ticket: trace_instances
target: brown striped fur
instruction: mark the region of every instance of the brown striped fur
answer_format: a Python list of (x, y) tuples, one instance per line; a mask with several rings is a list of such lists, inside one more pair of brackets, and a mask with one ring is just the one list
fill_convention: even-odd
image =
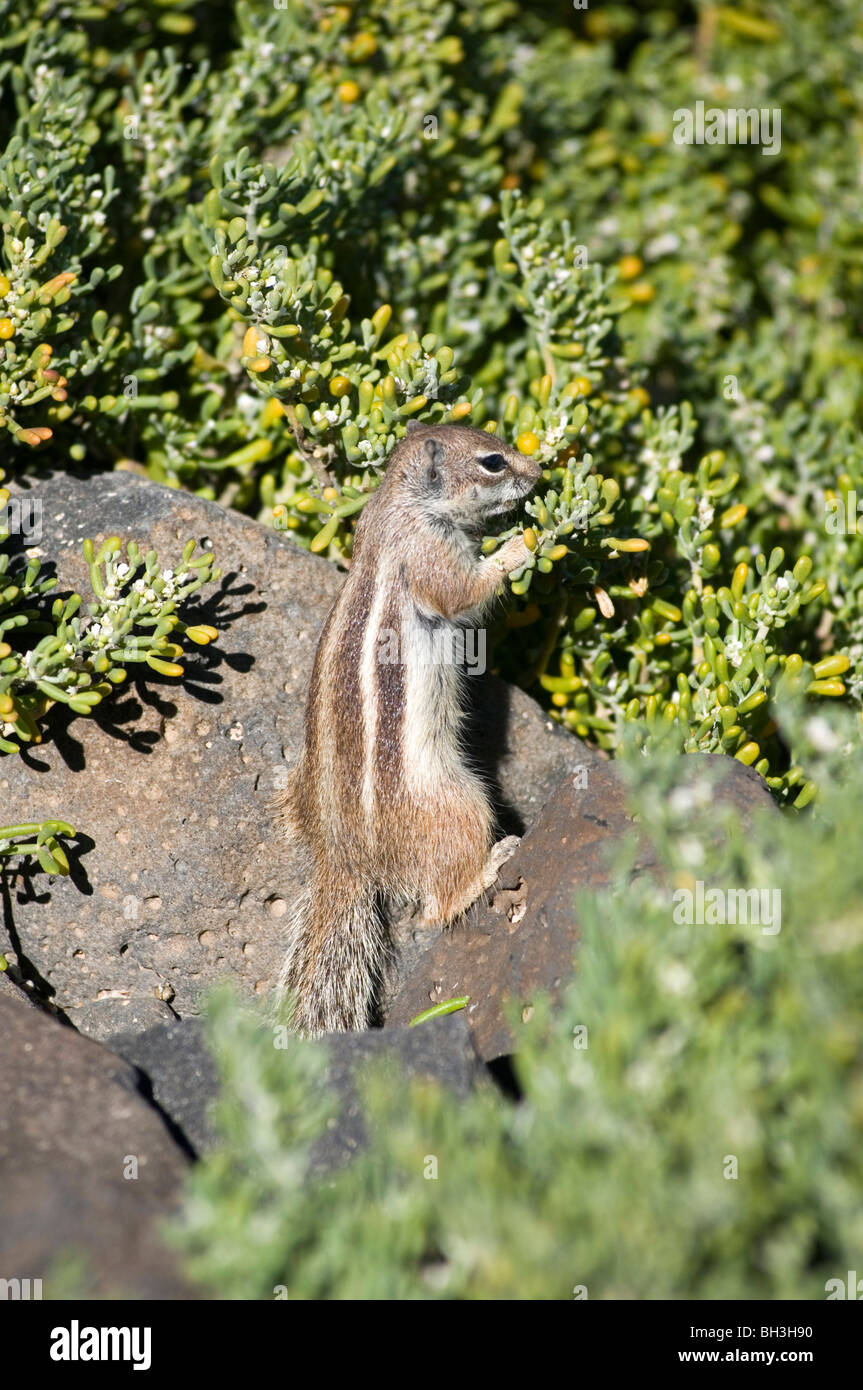
[(466, 766), (461, 747), (460, 671), (452, 662), (433, 659), (432, 642), (449, 639), (464, 619), (475, 619), (528, 554), (520, 535), (505, 543), (493, 557), (480, 558), (478, 542), (487, 518), (511, 509), (536, 484), (540, 466), (486, 432), (455, 425), (415, 427), (392, 452), (384, 479), (364, 510), (356, 532), (351, 570), (321, 632), (309, 691), (304, 744), (285, 799), (285, 825), (306, 858), (307, 886), (293, 913), (280, 991), (291, 993), (293, 1026), (306, 1035), (368, 1027), (392, 951), (386, 915), (394, 903), (419, 902), (426, 922), (450, 924), (489, 886), (515, 842), (494, 843), (493, 815), (483, 781)]

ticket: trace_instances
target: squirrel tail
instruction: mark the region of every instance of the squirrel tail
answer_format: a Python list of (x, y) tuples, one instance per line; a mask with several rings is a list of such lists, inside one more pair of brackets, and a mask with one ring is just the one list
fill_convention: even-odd
[(391, 939), (375, 888), (354, 882), (348, 875), (323, 874), (313, 870), (292, 914), (289, 926), (289, 943), (278, 984), (279, 997), (290, 996), (289, 1026), (304, 1036), (311, 1037), (334, 1031), (362, 1031), (371, 1025), (372, 1014), (391, 954)]

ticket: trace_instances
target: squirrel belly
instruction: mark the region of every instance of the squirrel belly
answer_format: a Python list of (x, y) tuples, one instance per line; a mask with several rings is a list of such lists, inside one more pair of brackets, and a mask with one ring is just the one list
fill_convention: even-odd
[(305, 1035), (369, 1027), (394, 953), (388, 917), (395, 903), (418, 902), (427, 923), (452, 924), (489, 885), (514, 841), (494, 846), (494, 814), (484, 783), (467, 763), (462, 741), (463, 726), (464, 616), (477, 614), (495, 596), (504, 574), (524, 561), (526, 551), (520, 535), (489, 559), (478, 556), (477, 531), (486, 517), (508, 509), (537, 481), (539, 466), (485, 433), (455, 425), (415, 429), (394, 450), (385, 478), (366, 507), (356, 532), (352, 568), (321, 632), (310, 684), (303, 747), (285, 799), (285, 827), (302, 851), (307, 883), (291, 915), (279, 993), (292, 996), (292, 1026)]

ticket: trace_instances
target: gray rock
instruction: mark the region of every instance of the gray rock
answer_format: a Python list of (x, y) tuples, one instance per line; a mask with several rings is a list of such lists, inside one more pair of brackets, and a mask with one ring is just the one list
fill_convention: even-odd
[[(89, 478), (56, 474), (30, 480), (27, 490), (42, 500), (43, 553), (56, 564), (61, 586), (90, 591), (80, 541), (118, 534), (175, 562), (187, 538), (208, 539), (226, 576), (190, 606), (195, 618), (219, 628), (220, 640), (209, 648), (190, 648), (183, 680), (164, 679), (149, 671), (88, 719), (54, 708), (41, 746), (0, 761), (0, 791), (10, 820), (67, 819), (79, 832), (70, 879), (20, 872), (13, 884), (0, 946), (42, 997), (51, 999), (81, 1031), (100, 1039), (118, 1031), (144, 1031), (160, 1020), (195, 1015), (202, 990), (223, 977), (233, 978), (247, 995), (266, 995), (278, 971), (284, 947), (284, 916), (297, 886), (296, 867), (274, 824), (273, 800), (299, 747), (306, 690), (319, 629), (342, 581), (337, 569), (259, 523), (182, 492), (154, 485), (131, 474), (116, 473)], [(508, 830), (529, 827), (565, 765), (598, 757), (555, 726), (526, 695), (499, 682), (475, 679), (477, 746), (498, 789), (502, 820)]]
[[(0, 1222), (0, 1276), (9, 1279), (41, 1279), (43, 1298), (85, 1295), (98, 1298), (172, 1299), (197, 1297), (158, 1231), (176, 1205), (188, 1160), (153, 1107), (140, 1095), (135, 1071), (107, 1049), (4, 992), (0, 993), (0, 1033), (3, 1049), (4, 1076), (0, 1124), (0, 1189), (3, 1195), (3, 1218)], [(135, 1161), (138, 1177), (125, 1177)]]
[(106, 1040), (106, 1045), (140, 1072), (144, 1088), (193, 1151), (199, 1155), (213, 1146), (215, 1135), (208, 1117), (208, 1107), (218, 1094), (218, 1079), (216, 1066), (205, 1040), (203, 1026), (198, 1019), (189, 1018), (157, 1024), (140, 1032), (134, 1031), (113, 1035)]
[[(183, 1020), (112, 1038), (112, 1049), (81, 1036), (68, 1025), (50, 1017), (7, 982), (0, 990), (0, 1034), (3, 1040), (4, 1084), (0, 1118), (0, 1190), (3, 1194), (3, 1220), (0, 1224), (0, 1279), (41, 1280), (43, 1298), (186, 1299), (203, 1296), (184, 1276), (175, 1255), (160, 1234), (178, 1206), (192, 1148), (203, 1155), (216, 1139), (206, 1112), (220, 1090), (216, 1070), (198, 1020)], [(429, 1077), (447, 1086), (456, 1101), (488, 1078), (464, 1016), (454, 1015), (421, 1025), (363, 1034), (341, 1034), (307, 1045), (327, 1052), (326, 1083), (337, 1099), (337, 1114), (312, 1150), (309, 1173), (316, 1177), (350, 1161), (366, 1140), (357, 1084), (358, 1075), (369, 1062), (383, 1067), (395, 1086), (405, 1077)], [(138, 1176), (127, 1177), (134, 1159)]]
[(338, 1093), (340, 1100), (338, 1117), (313, 1148), (309, 1171), (314, 1174), (328, 1171), (347, 1162), (364, 1145), (366, 1134), (356, 1082), (358, 1074), (369, 1062), (380, 1066), (394, 1087), (402, 1084), (405, 1077), (430, 1078), (447, 1087), (456, 1099), (463, 1098), (478, 1084), (490, 1084), (487, 1070), (477, 1052), (466, 1016), (461, 1012), (429, 1020), (412, 1028), (407, 1026), (358, 1034), (335, 1033), (314, 1045), (326, 1048), (329, 1054), (328, 1082)]
[[(339, 1101), (338, 1115), (313, 1149), (312, 1172), (327, 1170), (348, 1160), (363, 1145), (365, 1134), (356, 1084), (357, 1073), (370, 1062), (383, 1064), (396, 1085), (404, 1075), (427, 1077), (446, 1085), (457, 1098), (465, 1097), (473, 1086), (488, 1080), (488, 1072), (477, 1052), (466, 1018), (459, 1013), (419, 1025), (367, 1032), (336, 1034), (305, 1046), (323, 1049), (327, 1052), (326, 1079)], [(218, 1075), (199, 1020), (189, 1019), (156, 1026), (144, 1032), (111, 1037), (106, 1044), (137, 1070), (144, 1094), (151, 1097), (181, 1138), (199, 1156), (213, 1147), (217, 1137), (207, 1112), (220, 1091)]]

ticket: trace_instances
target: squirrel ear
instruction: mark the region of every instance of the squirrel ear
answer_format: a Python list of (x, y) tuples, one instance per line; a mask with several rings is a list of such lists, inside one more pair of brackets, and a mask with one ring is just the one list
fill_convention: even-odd
[(424, 448), (433, 468), (443, 463), (445, 452), (443, 444), (437, 439), (430, 437), (424, 441)]
[(429, 437), (424, 442), (424, 448), (428, 462), (426, 472), (426, 483), (431, 493), (440, 493), (443, 486), (443, 481), (440, 469), (444, 459), (445, 453), (443, 445), (433, 437)]
[(406, 434), (410, 434), (423, 427), (414, 417), (408, 420), (406, 427)]

